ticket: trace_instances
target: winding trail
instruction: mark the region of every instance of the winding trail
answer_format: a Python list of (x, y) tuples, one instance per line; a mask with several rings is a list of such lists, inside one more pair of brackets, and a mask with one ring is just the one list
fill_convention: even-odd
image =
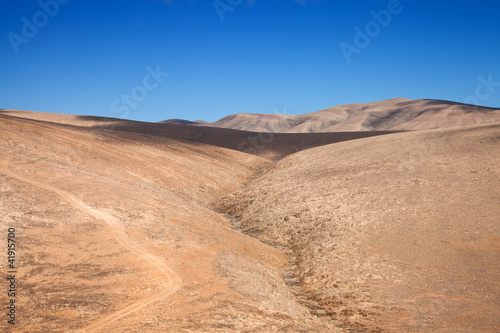
[(147, 261), (161, 271), (166, 278), (166, 283), (162, 285), (165, 289), (160, 292), (156, 292), (151, 296), (140, 300), (126, 307), (96, 321), (79, 331), (81, 332), (93, 332), (102, 328), (132, 313), (153, 303), (163, 299), (175, 293), (182, 285), (181, 279), (165, 262), (162, 258), (151, 253), (134, 244), (133, 240), (127, 235), (123, 226), (117, 218), (108, 213), (97, 210), (87, 205), (80, 199), (76, 196), (68, 192), (50, 185), (36, 181), (31, 179), (14, 173), (5, 166), (0, 164), (0, 172), (10, 177), (18, 180), (56, 193), (76, 208), (87, 214), (91, 215), (98, 219), (104, 220), (111, 229), (114, 237), (122, 246), (142, 259)]

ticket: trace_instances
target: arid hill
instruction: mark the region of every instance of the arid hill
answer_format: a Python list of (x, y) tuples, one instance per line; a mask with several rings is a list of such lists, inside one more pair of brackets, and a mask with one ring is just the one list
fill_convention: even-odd
[[(15, 227), (17, 235), (18, 323), (14, 331), (2, 321), (0, 331), (31, 332), (170, 332), (273, 332), (495, 332), (500, 330), (500, 226), (497, 221), (500, 210), (500, 124), (411, 132), (283, 133), (267, 134), (219, 128), (135, 122), (118, 119), (4, 110), (0, 112), (0, 211), (4, 228)], [(7, 263), (7, 252), (2, 252), (0, 260)]]
[(267, 134), (229, 129), (200, 126), (189, 126), (177, 124), (150, 123), (113, 118), (51, 113), (0, 109), (0, 115), (38, 120), (44, 122), (71, 125), (81, 127), (89, 127), (104, 133), (110, 133), (114, 131), (120, 131), (144, 134), (167, 138), (180, 139), (198, 143), (202, 143), (236, 150), (271, 159), (278, 159), (286, 155), (309, 148), (332, 143), (360, 138), (392, 133), (391, 131), (373, 131), (351, 132), (317, 133), (313, 135), (306, 133), (273, 133)]
[[(297, 301), (283, 276), (289, 260), (284, 253), (253, 238), (233, 230), (229, 219), (211, 210), (208, 203), (239, 188), (270, 161), (248, 154), (204, 144), (118, 131), (104, 133), (100, 130), (63, 125), (0, 115), (0, 208), (4, 238), (8, 228), (16, 228), (16, 242), (17, 319), (15, 327), (8, 325), (5, 314), (0, 326), (1, 332), (149, 332), (294, 331), (298, 330), (314, 332), (340, 330), (329, 321), (323, 321), (310, 314), (307, 307)], [(1, 251), (0, 260), (7, 264), (7, 251)], [(2, 305), (8, 302), (6, 293), (1, 294)]]
[[(373, 103), (341, 105), (302, 115), (268, 114), (233, 114), (212, 123), (186, 122), (185, 125), (206, 126), (244, 130), (258, 132), (281, 133), (306, 133), (329, 132), (364, 131), (402, 131), (446, 128), (500, 122), (500, 109), (491, 108), (440, 100), (423, 99), (419, 100), (413, 100), (401, 98), (396, 98)], [(179, 123), (179, 120), (168, 120), (163, 123)]]
[(500, 162), (500, 124), (464, 128), (401, 133), (338, 143), (302, 151), (284, 158), (245, 188), (218, 201), (214, 206), (220, 211), (236, 216), (239, 220), (238, 227), (244, 232), (271, 244), (277, 244), (292, 252), (303, 289), (333, 318), (361, 331), (390, 332), (500, 332)]

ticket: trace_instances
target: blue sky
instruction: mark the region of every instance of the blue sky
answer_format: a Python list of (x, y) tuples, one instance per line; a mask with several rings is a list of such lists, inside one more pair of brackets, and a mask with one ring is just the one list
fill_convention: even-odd
[(173, 118), (214, 121), (227, 115), (241, 112), (302, 114), (341, 104), (376, 101), (395, 97), (444, 99), (462, 102), (467, 101), (500, 108), (500, 2), (496, 0), (484, 1), (433, 1), (413, 0), (367, 1), (219, 0), (215, 1), (187, 0), (71, 0), (12, 1), (0, 0), (2, 10), (0, 14), (0, 75), (0, 108), (116, 117), (147, 121), (157, 121)]

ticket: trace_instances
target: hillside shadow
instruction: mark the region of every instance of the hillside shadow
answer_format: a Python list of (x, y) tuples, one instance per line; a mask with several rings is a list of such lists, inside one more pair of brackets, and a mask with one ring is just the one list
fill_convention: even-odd
[(230, 149), (268, 158), (275, 159), (303, 150), (328, 144), (357, 139), (374, 136), (395, 133), (394, 131), (350, 132), (304, 133), (261, 133), (213, 127), (181, 125), (160, 123), (151, 123), (125, 120), (113, 118), (95, 118), (91, 116), (80, 116), (79, 119), (93, 121), (98, 120), (104, 124), (94, 124), (91, 128), (102, 133), (114, 131), (119, 131), (187, 141), (211, 145)]

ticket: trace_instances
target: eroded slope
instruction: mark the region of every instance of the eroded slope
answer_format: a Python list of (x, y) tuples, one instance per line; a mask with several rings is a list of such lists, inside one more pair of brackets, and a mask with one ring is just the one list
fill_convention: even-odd
[[(232, 230), (229, 220), (207, 208), (206, 203), (237, 189), (259, 169), (270, 162), (261, 158), (221, 148), (169, 139), (123, 132), (105, 133), (101, 131), (0, 116), (0, 204), (2, 229), (15, 228), (17, 233), (18, 291), (17, 297), (18, 315), (14, 332), (147, 332), (289, 330), (301, 329), (305, 331), (336, 330), (333, 325), (326, 325), (310, 315), (307, 308), (296, 302), (283, 278), (283, 270), (289, 262), (283, 253), (256, 240)], [(0, 331), (13, 330), (2, 320)], [(1, 251), (0, 260), (6, 262), (6, 251)], [(2, 304), (7, 297), (2, 294)]]
[(282, 160), (246, 188), (217, 202), (216, 208), (240, 217), (240, 226), (244, 231), (265, 241), (281, 244), (293, 250), (297, 256), (297, 264), (304, 290), (324, 307), (334, 320), (374, 331), (491, 332), (500, 330), (500, 224), (500, 125), (395, 134), (346, 142), (315, 148), (294, 154)]

